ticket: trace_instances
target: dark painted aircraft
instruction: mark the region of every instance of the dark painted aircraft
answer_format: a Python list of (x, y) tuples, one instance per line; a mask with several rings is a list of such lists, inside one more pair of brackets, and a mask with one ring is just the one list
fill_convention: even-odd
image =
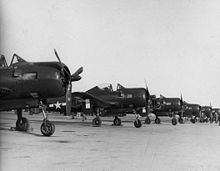
[(210, 121), (212, 124), (213, 120), (212, 109), (211, 105), (209, 106), (202, 106), (201, 109), (201, 116), (202, 114), (201, 120), (202, 122), (206, 122)]
[(138, 119), (139, 115), (144, 116), (146, 116), (146, 107), (148, 104), (149, 97), (149, 93), (147, 89), (143, 88), (126, 88), (119, 84), (117, 85), (117, 89), (114, 91), (111, 84), (107, 84), (109, 85), (101, 86), (96, 86), (93, 88), (85, 92), (76, 92), (72, 93), (73, 97), (72, 98), (84, 100), (83, 113), (92, 113), (96, 116), (93, 120), (92, 122), (93, 126), (100, 126), (102, 121), (101, 122), (100, 116), (114, 116), (115, 118), (113, 122), (113, 124), (117, 126), (121, 124), (121, 120), (118, 116), (123, 116), (130, 112), (134, 113), (136, 118), (134, 122), (134, 127), (138, 128), (142, 126), (140, 119)]
[[(72, 82), (80, 80), (82, 78), (78, 75), (84, 70), (82, 68), (78, 69), (75, 73), (71, 75), (69, 70), (67, 66), (61, 62), (59, 57), (56, 51), (54, 50), (59, 62), (28, 62), (23, 59), (14, 53), (10, 66), (8, 66), (4, 56), (1, 56), (0, 63), (1, 61), (0, 76), (1, 79), (0, 84), (0, 111), (3, 111), (15, 109), (17, 112), (17, 116), (16, 129), (20, 131), (27, 131), (29, 127), (29, 123), (26, 117), (22, 117), (22, 109), (27, 109), (39, 107), (39, 106), (44, 109), (48, 99), (57, 97), (66, 96), (66, 113), (69, 114), (71, 113), (71, 96)], [(54, 124), (47, 119), (47, 115), (43, 109), (43, 115), (44, 119), (41, 128), (42, 135), (49, 136), (53, 134), (55, 130)]]
[(212, 108), (213, 122), (214, 120), (216, 124), (219, 120), (220, 118), (220, 108)]
[[(155, 121), (156, 124), (160, 124), (161, 121), (160, 120), (159, 116), (167, 116), (172, 117), (172, 124), (175, 125), (177, 124), (177, 118), (179, 118), (179, 122), (182, 123), (183, 123), (182, 115), (183, 105), (182, 97), (180, 98), (168, 98), (161, 95), (160, 95), (159, 99), (158, 97), (157, 99), (155, 95), (151, 95), (151, 100), (150, 111), (151, 115), (152, 113), (156, 116)], [(150, 124), (151, 122), (151, 121), (148, 115), (145, 121), (146, 124)]]
[(193, 104), (185, 102), (184, 101), (184, 106), (183, 115), (184, 117), (189, 118), (192, 123), (193, 123), (197, 122), (195, 121), (201, 118), (201, 106), (198, 104)]

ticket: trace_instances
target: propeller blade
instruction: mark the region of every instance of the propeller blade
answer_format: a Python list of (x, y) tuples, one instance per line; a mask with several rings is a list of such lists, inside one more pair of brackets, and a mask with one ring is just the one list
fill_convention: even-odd
[(82, 77), (78, 75), (76, 76), (72, 75), (71, 78), (72, 83), (74, 81), (79, 81), (81, 78)]
[(62, 64), (62, 63), (57, 52), (55, 48), (54, 47), (54, 52), (59, 62)]
[(77, 81), (81, 79), (81, 76), (78, 75), (81, 74), (83, 71), (83, 67), (80, 67), (75, 73), (71, 75), (71, 81)]
[(71, 93), (72, 89), (72, 85), (71, 82), (70, 82), (67, 87), (66, 96), (66, 115), (69, 116), (71, 115), (71, 108), (72, 102), (71, 95), (72, 97)]
[(83, 72), (83, 67), (81, 67), (73, 74), (71, 75), (73, 76), (77, 76)]
[(183, 118), (184, 109), (184, 105), (182, 96), (182, 92), (181, 95), (180, 99), (181, 111), (181, 115)]

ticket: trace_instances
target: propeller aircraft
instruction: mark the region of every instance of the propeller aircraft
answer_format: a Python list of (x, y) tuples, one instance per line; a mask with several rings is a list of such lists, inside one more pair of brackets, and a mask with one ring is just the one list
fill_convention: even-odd
[(8, 66), (4, 56), (2, 54), (0, 60), (1, 63), (0, 68), (0, 111), (15, 110), (17, 111), (17, 116), (16, 129), (20, 131), (27, 131), (29, 128), (29, 122), (26, 117), (22, 117), (22, 109), (29, 109), (38, 107), (42, 107), (44, 120), (41, 126), (41, 130), (42, 134), (46, 136), (50, 136), (54, 133), (55, 129), (54, 124), (47, 119), (47, 115), (44, 110), (48, 100), (51, 98), (56, 98), (64, 96), (66, 97), (66, 111), (67, 115), (71, 115), (71, 98), (72, 82), (77, 81), (81, 79), (80, 75), (84, 69), (82, 67), (78, 69), (75, 73), (71, 75), (70, 71), (66, 65), (62, 63), (55, 49), (54, 48), (54, 52), (59, 62), (28, 62), (16, 54), (14, 54), (10, 65)]
[(189, 120), (193, 123), (195, 123), (198, 118), (201, 118), (201, 106), (199, 104), (195, 104), (184, 102), (184, 107), (183, 116), (191, 119)]
[[(172, 124), (175, 125), (177, 124), (177, 114), (179, 117), (179, 122), (182, 123), (183, 123), (182, 115), (183, 107), (182, 95), (181, 98), (168, 98), (161, 95), (157, 99), (155, 95), (151, 95), (151, 104), (149, 108), (150, 108), (150, 112), (154, 114), (152, 115), (155, 115), (155, 122), (156, 124), (160, 124), (161, 121), (160, 120), (159, 116), (167, 116), (172, 117)], [(146, 124), (150, 124), (151, 122), (149, 115), (148, 115), (145, 121)]]
[(127, 114), (125, 113), (131, 112), (136, 115), (135, 116), (134, 127), (138, 128), (142, 126), (142, 124), (139, 118), (139, 115), (143, 116), (146, 115), (146, 107), (148, 103), (149, 97), (149, 91), (144, 88), (126, 88), (119, 84), (117, 84), (117, 89), (114, 91), (112, 87), (112, 84), (107, 84), (109, 85), (104, 84), (106, 85), (96, 86), (89, 90), (85, 92), (76, 92), (72, 93), (73, 98), (83, 99), (85, 103), (83, 109), (86, 114), (86, 110), (92, 112), (96, 116), (93, 120), (92, 122), (93, 126), (101, 126), (102, 120), (101, 122), (100, 116), (113, 116), (115, 117), (113, 122), (113, 126), (114, 125), (118, 126), (121, 125), (121, 120), (118, 116), (123, 116)]

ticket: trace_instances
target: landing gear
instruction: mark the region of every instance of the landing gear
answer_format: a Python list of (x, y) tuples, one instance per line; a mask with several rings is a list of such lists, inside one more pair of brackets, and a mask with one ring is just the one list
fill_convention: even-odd
[(155, 122), (156, 124), (160, 124), (161, 121), (160, 120), (158, 117), (156, 117)]
[(29, 123), (28, 119), (24, 117), (22, 117), (22, 118), (17, 120), (16, 123), (16, 127), (18, 131), (28, 131), (30, 126)]
[(190, 120), (194, 125), (195, 123), (195, 118), (191, 118)]
[(17, 109), (17, 116), (18, 118), (16, 122), (16, 129), (19, 131), (28, 131), (30, 126), (28, 119), (24, 117), (22, 117), (22, 109)]
[(146, 124), (150, 124), (151, 122), (150, 118), (147, 116), (145, 120), (145, 122)]
[(172, 125), (177, 125), (177, 120), (174, 116), (172, 119)]
[(51, 136), (55, 131), (55, 125), (51, 122), (50, 121), (45, 119), (41, 125), (41, 133), (45, 136)]
[(93, 119), (92, 124), (92, 125), (96, 127), (100, 127), (102, 123), (102, 122), (99, 116), (97, 116), (97, 117)]
[(42, 109), (44, 119), (42, 124), (41, 125), (41, 133), (45, 136), (51, 136), (55, 131), (55, 125), (47, 119), (47, 114), (46, 116), (45, 110), (46, 106), (42, 104), (44, 103), (40, 102), (40, 106)]
[(139, 114), (137, 114), (136, 110), (133, 110), (134, 114), (135, 114), (135, 118), (136, 118), (134, 122), (134, 126), (137, 128), (140, 128), (142, 125), (141, 120), (139, 118)]
[(134, 126), (137, 128), (140, 128), (142, 125), (141, 121), (137, 118), (134, 122)]
[(113, 122), (113, 125), (117, 126), (121, 126), (121, 119), (117, 117), (119, 116), (115, 116), (115, 118)]
[(179, 119), (179, 123), (182, 124), (183, 124), (183, 118), (181, 116)]

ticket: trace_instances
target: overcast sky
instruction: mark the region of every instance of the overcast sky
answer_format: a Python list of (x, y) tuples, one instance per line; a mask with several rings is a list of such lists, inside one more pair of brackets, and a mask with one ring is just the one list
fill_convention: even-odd
[(52, 61), (57, 60), (52, 49), (56, 48), (63, 63), (67, 64), (72, 73), (82, 65), (84, 68), (81, 81), (73, 83), (73, 91), (85, 91), (94, 86), (103, 83), (111, 83), (115, 86), (118, 82), (127, 87), (145, 87), (145, 78), (151, 94), (162, 95), (169, 97), (179, 97), (181, 92), (185, 101), (207, 105), (211, 104), (215, 107), (220, 107), (220, 0), (117, 0), (15, 0), (1, 0), (0, 5), (1, 10), (0, 21), (0, 53), (5, 55), (9, 63), (14, 52), (28, 61)]

